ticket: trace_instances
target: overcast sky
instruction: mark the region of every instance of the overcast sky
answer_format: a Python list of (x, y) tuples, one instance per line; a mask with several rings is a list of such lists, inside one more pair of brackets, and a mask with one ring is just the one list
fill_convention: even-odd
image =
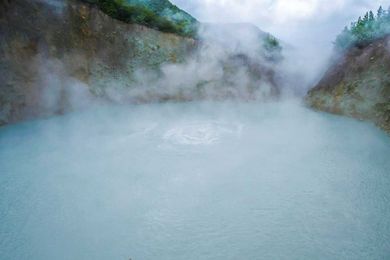
[(263, 30), (270, 32), (280, 38), (296, 46), (302, 45), (303, 41), (311, 48), (319, 47), (321, 49), (327, 49), (331, 48), (332, 42), (336, 36), (345, 26), (370, 9), (377, 10), (380, 5), (387, 7), (390, 3), (390, 1), (380, 0), (172, 0), (172, 2), (188, 12), (202, 22), (249, 22), (254, 24)]

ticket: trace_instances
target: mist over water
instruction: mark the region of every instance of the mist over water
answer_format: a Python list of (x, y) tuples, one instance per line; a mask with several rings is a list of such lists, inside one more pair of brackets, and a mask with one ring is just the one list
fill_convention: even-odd
[(369, 123), (310, 111), (294, 100), (280, 103), (257, 103), (209, 102), (175, 103), (134, 106), (101, 106), (82, 112), (0, 128), (0, 254), (2, 259), (268, 259), (386, 259), (390, 254), (390, 192), (390, 138)]

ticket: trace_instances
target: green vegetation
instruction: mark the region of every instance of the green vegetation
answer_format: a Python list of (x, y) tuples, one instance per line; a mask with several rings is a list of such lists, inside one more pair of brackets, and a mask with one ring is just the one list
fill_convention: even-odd
[(381, 6), (378, 10), (376, 15), (371, 11), (366, 13), (364, 17), (359, 17), (358, 21), (351, 24), (350, 28), (345, 27), (343, 31), (337, 38), (335, 44), (336, 48), (340, 50), (345, 50), (351, 47), (361, 47), (365, 46), (370, 43), (374, 40), (382, 37), (386, 35), (390, 34), (390, 8), (386, 11)]
[(168, 1), (148, 1), (151, 3), (145, 3), (141, 1), (119, 0), (82, 0), (84, 1), (96, 5), (105, 13), (110, 16), (123, 22), (144, 25), (154, 29), (187, 37), (195, 37), (197, 30), (197, 21), (189, 15)]
[(277, 38), (276, 38), (270, 34), (266, 34), (268, 35), (264, 38), (263, 46), (266, 52), (266, 57), (271, 60), (278, 61), (282, 59), (282, 47), (279, 42)]
[(278, 40), (278, 39), (273, 36), (269, 34), (265, 37), (264, 42), (264, 46), (267, 51), (281, 51), (282, 48)]

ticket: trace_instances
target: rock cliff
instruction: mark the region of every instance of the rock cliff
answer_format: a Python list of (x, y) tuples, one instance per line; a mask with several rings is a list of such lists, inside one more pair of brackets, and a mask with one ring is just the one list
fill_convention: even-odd
[[(150, 69), (156, 67), (165, 62), (181, 62), (194, 48), (196, 43), (194, 39), (181, 37), (170, 33), (162, 33), (156, 30), (135, 24), (127, 24), (114, 19), (88, 4), (71, 0), (62, 1), (14, 0), (5, 0), (0, 7), (0, 53), (0, 123), (14, 122), (24, 118), (34, 117), (61, 111), (69, 107), (70, 98), (64, 98), (70, 95), (83, 99), (82, 95), (90, 92), (98, 96), (104, 96), (107, 85), (117, 82), (117, 86), (125, 86), (130, 84), (133, 72), (137, 69)], [(77, 88), (76, 93), (71, 93), (72, 88)], [(48, 92), (43, 88), (49, 88)]]
[(338, 58), (334, 62), (321, 80), (308, 94), (305, 101), (312, 107), (318, 110), (349, 116), (360, 119), (372, 121), (387, 132), (390, 132), (390, 35), (376, 40), (369, 44), (364, 46), (350, 48)]
[[(80, 108), (98, 100), (126, 103), (133, 102), (158, 102), (170, 100), (178, 100), (183, 101), (204, 98), (218, 99), (235, 98), (251, 99), (275, 97), (279, 94), (277, 65), (281, 50), (276, 39), (252, 26), (224, 26), (221, 36), (226, 40), (218, 42), (203, 31), (198, 37), (186, 37), (187, 25), (199, 24), (194, 18), (165, 1), (163, 6), (157, 0), (139, 1), (125, 1), (128, 5), (136, 2), (137, 6), (147, 3), (141, 9), (126, 9), (131, 15), (129, 20), (119, 12), (121, 20), (109, 14), (111, 9), (99, 4), (111, 1), (79, 0), (1, 0), (0, 5), (0, 125), (37, 117), (50, 115)], [(149, 13), (149, 6), (155, 20), (162, 24), (136, 23), (140, 15), (131, 13), (135, 10)], [(164, 18), (182, 27), (177, 27), (185, 33), (169, 33)], [(247, 45), (236, 39), (251, 39)]]

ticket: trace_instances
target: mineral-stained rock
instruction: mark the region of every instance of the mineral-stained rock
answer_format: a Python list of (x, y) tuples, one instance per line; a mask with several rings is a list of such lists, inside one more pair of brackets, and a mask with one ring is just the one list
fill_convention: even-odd
[(106, 88), (114, 81), (122, 87), (130, 85), (133, 73), (137, 69), (152, 69), (165, 62), (181, 62), (196, 46), (196, 40), (189, 38), (181, 37), (173, 34), (165, 33), (135, 24), (127, 24), (111, 18), (93, 6), (76, 0), (9, 0), (0, 2), (0, 124), (17, 121), (21, 119), (58, 112), (68, 108), (70, 89), (74, 88), (75, 82), (79, 88), (77, 95), (92, 93), (98, 96), (106, 96)]
[(326, 73), (319, 83), (309, 92), (306, 98), (306, 102), (312, 107), (318, 110), (349, 116), (365, 120), (371, 120), (386, 131), (390, 133), (390, 36), (388, 36), (377, 40), (369, 45), (359, 48), (352, 48), (338, 58)]

